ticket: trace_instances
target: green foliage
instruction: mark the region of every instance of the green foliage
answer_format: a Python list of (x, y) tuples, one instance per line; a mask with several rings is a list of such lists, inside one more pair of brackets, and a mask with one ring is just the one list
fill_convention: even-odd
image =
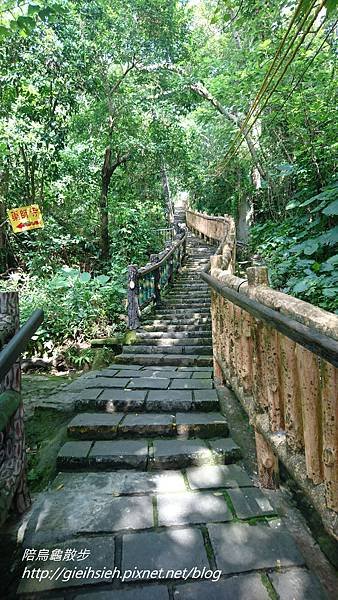
[[(105, 275), (92, 275), (87, 272), (81, 272), (77, 269), (63, 267), (52, 278), (45, 279), (33, 275), (13, 274), (7, 282), (1, 283), (0, 289), (10, 291), (19, 289), (21, 318), (23, 323), (36, 308), (42, 308), (46, 314), (44, 322), (33, 339), (31, 350), (41, 355), (54, 358), (60, 352), (60, 348), (64, 348), (82, 343), (92, 337), (100, 337), (110, 335), (114, 332), (124, 328), (124, 306), (126, 273), (125, 269), (116, 270)], [(77, 353), (73, 351), (73, 361), (75, 365)], [(77, 360), (84, 362), (86, 358), (82, 357)]]
[(35, 0), (31, 3), (26, 0), (4, 0), (3, 4), (0, 11), (0, 40), (10, 36), (12, 32), (17, 32), (21, 37), (25, 37), (31, 33), (34, 28), (39, 22), (54, 21), (58, 15), (62, 14), (64, 10), (63, 6), (59, 3), (52, 0)]
[(288, 217), (281, 224), (272, 221), (252, 227), (251, 238), (251, 246), (265, 258), (270, 272), (272, 285), (277, 288), (328, 310), (338, 313), (338, 225), (331, 218), (331, 206), (337, 204), (338, 188), (338, 182), (334, 182), (331, 186), (326, 187), (322, 192), (302, 202), (296, 201), (289, 202), (288, 207), (293, 216)]
[[(242, 2), (235, 0), (180, 2), (168, 0), (4, 0), (0, 13), (0, 224), (6, 219), (6, 209), (35, 202), (42, 207), (45, 229), (15, 236), (7, 226), (0, 238), (1, 289), (20, 289), (23, 320), (38, 305), (46, 310), (46, 319), (31, 351), (53, 355), (61, 350), (80, 366), (91, 359), (85, 348), (88, 339), (123, 329), (127, 264), (144, 264), (163, 244), (155, 230), (166, 225), (166, 177), (172, 193), (187, 190), (193, 205), (214, 214), (231, 213), (244, 224), (251, 209), (255, 217), (251, 246), (265, 255), (271, 266), (274, 285), (331, 310), (337, 310), (337, 187), (331, 184), (335, 166), (335, 75), (336, 43), (333, 24), (335, 1), (326, 2), (328, 16), (322, 28), (306, 39), (251, 132), (254, 156), (244, 141), (228, 161), (224, 161), (240, 125), (248, 111), (288, 27), (294, 4), (283, 0)], [(107, 239), (108, 251), (102, 252)]]

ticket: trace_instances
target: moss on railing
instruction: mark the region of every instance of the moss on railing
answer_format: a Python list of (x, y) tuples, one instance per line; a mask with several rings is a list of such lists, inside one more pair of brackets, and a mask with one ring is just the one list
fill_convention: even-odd
[(7, 391), (0, 394), (0, 432), (4, 431), (10, 419), (18, 408), (20, 404), (21, 397), (19, 393), (14, 391)]

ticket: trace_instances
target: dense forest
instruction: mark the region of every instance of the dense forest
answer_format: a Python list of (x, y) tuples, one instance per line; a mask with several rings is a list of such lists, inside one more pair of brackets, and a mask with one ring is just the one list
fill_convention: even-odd
[[(37, 307), (45, 308), (46, 318), (33, 347), (39, 355), (54, 357), (62, 351), (69, 363), (82, 366), (89, 338), (111, 335), (125, 328), (126, 271), (129, 263), (144, 264), (152, 253), (161, 249), (162, 242), (157, 230), (168, 225), (170, 203), (184, 191), (192, 206), (212, 214), (230, 213), (236, 218), (238, 238), (247, 255), (259, 253), (269, 267), (272, 286), (338, 314), (338, 182), (335, 178), (336, 138), (335, 134), (337, 35), (337, 0), (252, 0), (248, 2), (235, 0), (2, 0), (0, 12), (0, 254), (1, 289), (20, 291), (22, 320)], [(7, 209), (38, 203), (43, 213), (44, 228), (14, 235), (7, 221)]]

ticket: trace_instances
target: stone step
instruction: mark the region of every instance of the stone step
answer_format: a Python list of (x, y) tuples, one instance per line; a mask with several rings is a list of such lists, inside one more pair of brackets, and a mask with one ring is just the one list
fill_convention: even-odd
[(165, 295), (162, 299), (160, 304), (158, 308), (159, 308), (164, 304), (170, 303), (171, 304), (177, 303), (180, 304), (184, 303), (184, 304), (189, 306), (202, 305), (210, 305), (210, 296), (209, 294), (202, 297), (198, 297), (194, 294), (193, 294), (187, 289), (186, 292), (179, 295), (180, 294)]
[(99, 372), (98, 376), (94, 376), (77, 381), (67, 387), (76, 393), (82, 392), (90, 397), (97, 393), (97, 398), (100, 390), (123, 389), (133, 390), (138, 389), (157, 390), (180, 389), (192, 389), (197, 390), (214, 389), (214, 382), (209, 373), (181, 372), (181, 370), (169, 369), (165, 372), (156, 369), (155, 365), (148, 368), (139, 369), (137, 364), (135, 370), (127, 368), (118, 370), (109, 369)]
[[(149, 469), (168, 469), (187, 468), (194, 465), (199, 466), (217, 464), (225, 464), (226, 457), (214, 452), (208, 444), (208, 440), (197, 439), (185, 440), (176, 439), (174, 440), (154, 440), (152, 450), (153, 454), (149, 462)], [(232, 462), (232, 458), (228, 460)]]
[(192, 289), (188, 284), (183, 288), (179, 288), (170, 290), (166, 293), (165, 297), (182, 297), (186, 298), (192, 296), (193, 298), (204, 299), (210, 299), (210, 294), (209, 290)]
[(202, 306), (210, 306), (210, 299), (209, 297), (201, 299), (197, 298), (190, 298), (189, 293), (184, 296), (180, 297), (175, 296), (171, 297), (166, 297), (162, 299), (161, 303), (158, 307), (159, 311), (163, 307), (172, 306), (176, 306), (180, 308), (189, 307), (194, 308), (198, 306), (204, 307)]
[[(187, 354), (212, 355), (212, 345), (181, 345), (177, 344), (169, 345), (153, 345), (155, 344), (148, 345), (144, 343), (136, 343), (131, 346), (123, 346), (123, 353), (128, 354), (132, 354), (136, 353), (141, 354), (151, 353), (178, 354)], [(175, 340), (176, 343), (179, 340)]]
[(158, 308), (159, 312), (164, 310), (165, 311), (169, 310), (180, 311), (190, 310), (199, 311), (210, 311), (210, 307), (211, 303), (209, 302), (190, 302), (190, 299), (189, 302), (176, 301), (172, 301), (162, 302)]
[(185, 291), (176, 292), (168, 293), (162, 298), (162, 302), (169, 302), (167, 301), (174, 302), (172, 301), (183, 303), (189, 302), (198, 303), (210, 303), (210, 293), (202, 294), (197, 294), (187, 288)]
[(208, 284), (203, 282), (203, 280), (200, 284), (195, 281), (190, 281), (190, 286), (188, 281), (183, 282), (178, 278), (177, 278), (174, 283), (174, 284), (167, 289), (170, 289), (174, 291), (178, 290), (179, 291), (185, 291), (188, 289), (192, 289), (198, 293), (200, 292), (202, 293), (209, 292), (209, 288)]
[(225, 451), (221, 454), (214, 450), (212, 446), (214, 440), (198, 438), (192, 439), (160, 439), (156, 438), (148, 441), (143, 439), (137, 440), (132, 439), (110, 440), (79, 440), (66, 442), (61, 448), (57, 457), (57, 468), (62, 471), (66, 470), (73, 471), (81, 470), (94, 471), (117, 469), (139, 469), (143, 471), (162, 469), (179, 469), (194, 466), (225, 464), (232, 464), (235, 451), (240, 457), (240, 450), (231, 438), (227, 438), (229, 449), (228, 455)]
[(141, 338), (133, 344), (134, 347), (141, 344), (144, 345), (165, 346), (165, 347), (169, 345), (174, 346), (187, 346), (187, 344), (190, 346), (196, 346), (211, 345), (212, 342), (209, 331), (208, 337), (199, 337), (196, 333), (194, 337), (190, 336), (184, 335), (180, 337), (176, 337), (171, 334), (170, 333), (162, 336), (156, 335), (151, 335), (151, 333), (145, 333), (137, 337)]
[(155, 333), (160, 335), (163, 334), (173, 334), (174, 338), (179, 333), (178, 337), (182, 337), (186, 335), (190, 338), (190, 335), (194, 336), (196, 332), (199, 335), (210, 335), (211, 330), (211, 326), (207, 324), (195, 325), (170, 325), (167, 323), (160, 324), (154, 324), (144, 325), (140, 333), (145, 332)]
[(163, 324), (175, 326), (178, 325), (194, 325), (198, 326), (208, 324), (211, 326), (211, 315), (205, 315), (198, 317), (184, 318), (186, 317), (178, 318), (173, 319), (169, 316), (164, 315), (162, 318), (146, 319), (141, 320), (143, 325), (161, 325)]
[(203, 291), (199, 289), (192, 290), (191, 287), (189, 290), (189, 285), (187, 285), (184, 289), (180, 288), (181, 289), (176, 289), (168, 290), (165, 296), (165, 298), (172, 297), (178, 297), (187, 298), (192, 296), (193, 299), (202, 299), (202, 300), (210, 298), (210, 294), (208, 290)]
[(181, 283), (185, 285), (186, 284), (190, 282), (191, 283), (206, 285), (208, 285), (202, 279), (200, 273), (198, 273), (194, 271), (189, 272), (185, 269), (183, 269), (179, 275), (178, 275), (174, 281), (175, 284), (179, 284)]
[(171, 286), (167, 288), (166, 295), (185, 294), (189, 293), (194, 292), (194, 297), (202, 297), (209, 296), (210, 292), (208, 287), (203, 287), (191, 284), (190, 283), (190, 287), (188, 283), (185, 285), (177, 285)]
[[(199, 276), (200, 278), (200, 274), (199, 271), (196, 271), (196, 266), (198, 267), (201, 265), (202, 261), (197, 261), (197, 263), (195, 258), (193, 258), (194, 263), (192, 264), (189, 262), (185, 262), (183, 267), (180, 272), (179, 277), (184, 276), (191, 275), (191, 274), (197, 277)], [(204, 268), (207, 265), (208, 259), (203, 258), (203, 264)]]
[(210, 307), (202, 307), (196, 308), (188, 306), (180, 308), (166, 307), (168, 308), (161, 307), (156, 314), (157, 318), (160, 319), (164, 316), (165, 317), (170, 317), (174, 318), (180, 316), (180, 315), (184, 318), (193, 318), (198, 319), (206, 315), (210, 315)]
[(211, 295), (209, 289), (207, 285), (203, 287), (201, 285), (187, 284), (185, 285), (173, 285), (168, 288), (167, 295), (182, 294), (191, 293), (191, 291), (194, 291), (194, 297), (202, 297)]
[(211, 354), (208, 356), (192, 354), (178, 354), (174, 355), (166, 354), (161, 354), (153, 355), (146, 353), (133, 354), (124, 352), (120, 355), (116, 356), (116, 360), (128, 364), (136, 364), (161, 366), (165, 365), (182, 366), (212, 366), (213, 362), (213, 358)]
[(254, 484), (241, 465), (231, 463), (227, 465), (221, 465), (206, 467), (192, 467), (187, 470), (187, 476), (185, 480), (182, 472), (169, 470), (141, 473), (136, 470), (132, 470), (103, 473), (59, 473), (53, 482), (51, 491), (60, 494), (60, 485), (63, 493), (78, 494), (84, 498), (86, 493), (95, 493), (99, 491), (112, 497), (114, 494), (126, 496), (138, 494), (161, 493), (170, 492), (174, 494), (187, 491), (211, 489), (251, 488)]
[[(139, 413), (146, 412), (154, 412), (169, 413), (191, 411), (207, 412), (219, 410), (219, 401), (216, 389), (198, 389), (188, 390), (168, 389), (164, 390), (153, 389), (149, 390), (121, 389), (112, 388), (108, 389), (97, 390), (91, 394), (87, 392), (80, 392), (75, 403), (75, 409), (78, 411), (102, 411), (110, 414), (118, 412), (122, 413), (135, 412)], [(190, 373), (182, 371), (176, 374), (196, 375), (202, 375), (202, 371), (195, 370)]]
[(227, 421), (221, 413), (213, 412), (206, 413), (202, 412), (189, 413), (185, 412), (172, 414), (147, 412), (143, 413), (121, 413), (107, 414), (103, 412), (95, 413), (81, 413), (74, 417), (68, 426), (68, 436), (74, 439), (85, 440), (110, 440), (123, 437), (132, 439), (136, 437), (154, 437), (165, 436), (181, 438), (188, 438), (195, 437), (206, 438), (227, 437), (229, 433)]
[(175, 289), (180, 289), (184, 290), (188, 288), (190, 287), (188, 286), (195, 286), (197, 290), (201, 290), (203, 291), (209, 289), (207, 284), (202, 282), (200, 275), (194, 276), (190, 276), (190, 275), (183, 278), (177, 278), (174, 283)]
[(173, 288), (186, 288), (186, 286), (191, 285), (195, 286), (198, 289), (204, 290), (208, 289), (208, 284), (202, 280), (200, 273), (194, 271), (190, 272), (184, 271), (180, 275), (176, 277), (173, 283)]
[[(176, 319), (177, 322), (172, 323), (167, 319), (142, 320), (142, 324), (139, 331), (148, 330), (153, 327), (156, 328), (162, 327), (162, 331), (168, 332), (173, 331), (173, 332), (178, 331), (194, 332), (195, 331), (204, 331), (206, 332), (211, 330), (211, 317), (204, 317), (206, 318), (197, 319)], [(189, 320), (188, 324), (183, 322)]]
[(190, 343), (190, 339), (198, 338), (209, 339), (210, 342), (211, 328), (199, 329), (195, 328), (189, 331), (169, 330), (158, 329), (154, 328), (148, 328), (144, 331), (137, 331), (138, 338), (145, 339), (189, 339)]

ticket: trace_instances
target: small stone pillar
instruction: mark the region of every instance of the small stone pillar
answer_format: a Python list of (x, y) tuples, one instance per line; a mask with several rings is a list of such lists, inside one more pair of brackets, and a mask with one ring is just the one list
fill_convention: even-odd
[[(253, 347), (252, 375), (253, 379), (253, 393), (255, 410), (260, 412), (265, 409), (267, 404), (269, 413), (270, 427), (272, 422), (279, 421), (280, 400), (278, 385), (278, 366), (272, 345), (277, 344), (276, 331), (271, 332), (271, 338), (265, 348), (265, 339), (268, 335), (267, 328), (257, 321), (253, 320), (253, 328), (255, 332)], [(255, 429), (256, 452), (260, 484), (264, 487), (270, 489), (276, 489), (279, 484), (279, 477), (278, 458), (273, 451), (264, 436)], [(262, 286), (269, 286), (267, 267), (254, 260), (253, 265), (246, 270), (249, 287)], [(276, 425), (272, 430), (279, 429)]]
[(139, 314), (139, 305), (138, 298), (139, 290), (138, 273), (138, 269), (136, 265), (129, 265), (128, 270), (128, 292), (127, 296), (128, 310), (128, 326), (130, 330), (138, 329), (140, 325)]

